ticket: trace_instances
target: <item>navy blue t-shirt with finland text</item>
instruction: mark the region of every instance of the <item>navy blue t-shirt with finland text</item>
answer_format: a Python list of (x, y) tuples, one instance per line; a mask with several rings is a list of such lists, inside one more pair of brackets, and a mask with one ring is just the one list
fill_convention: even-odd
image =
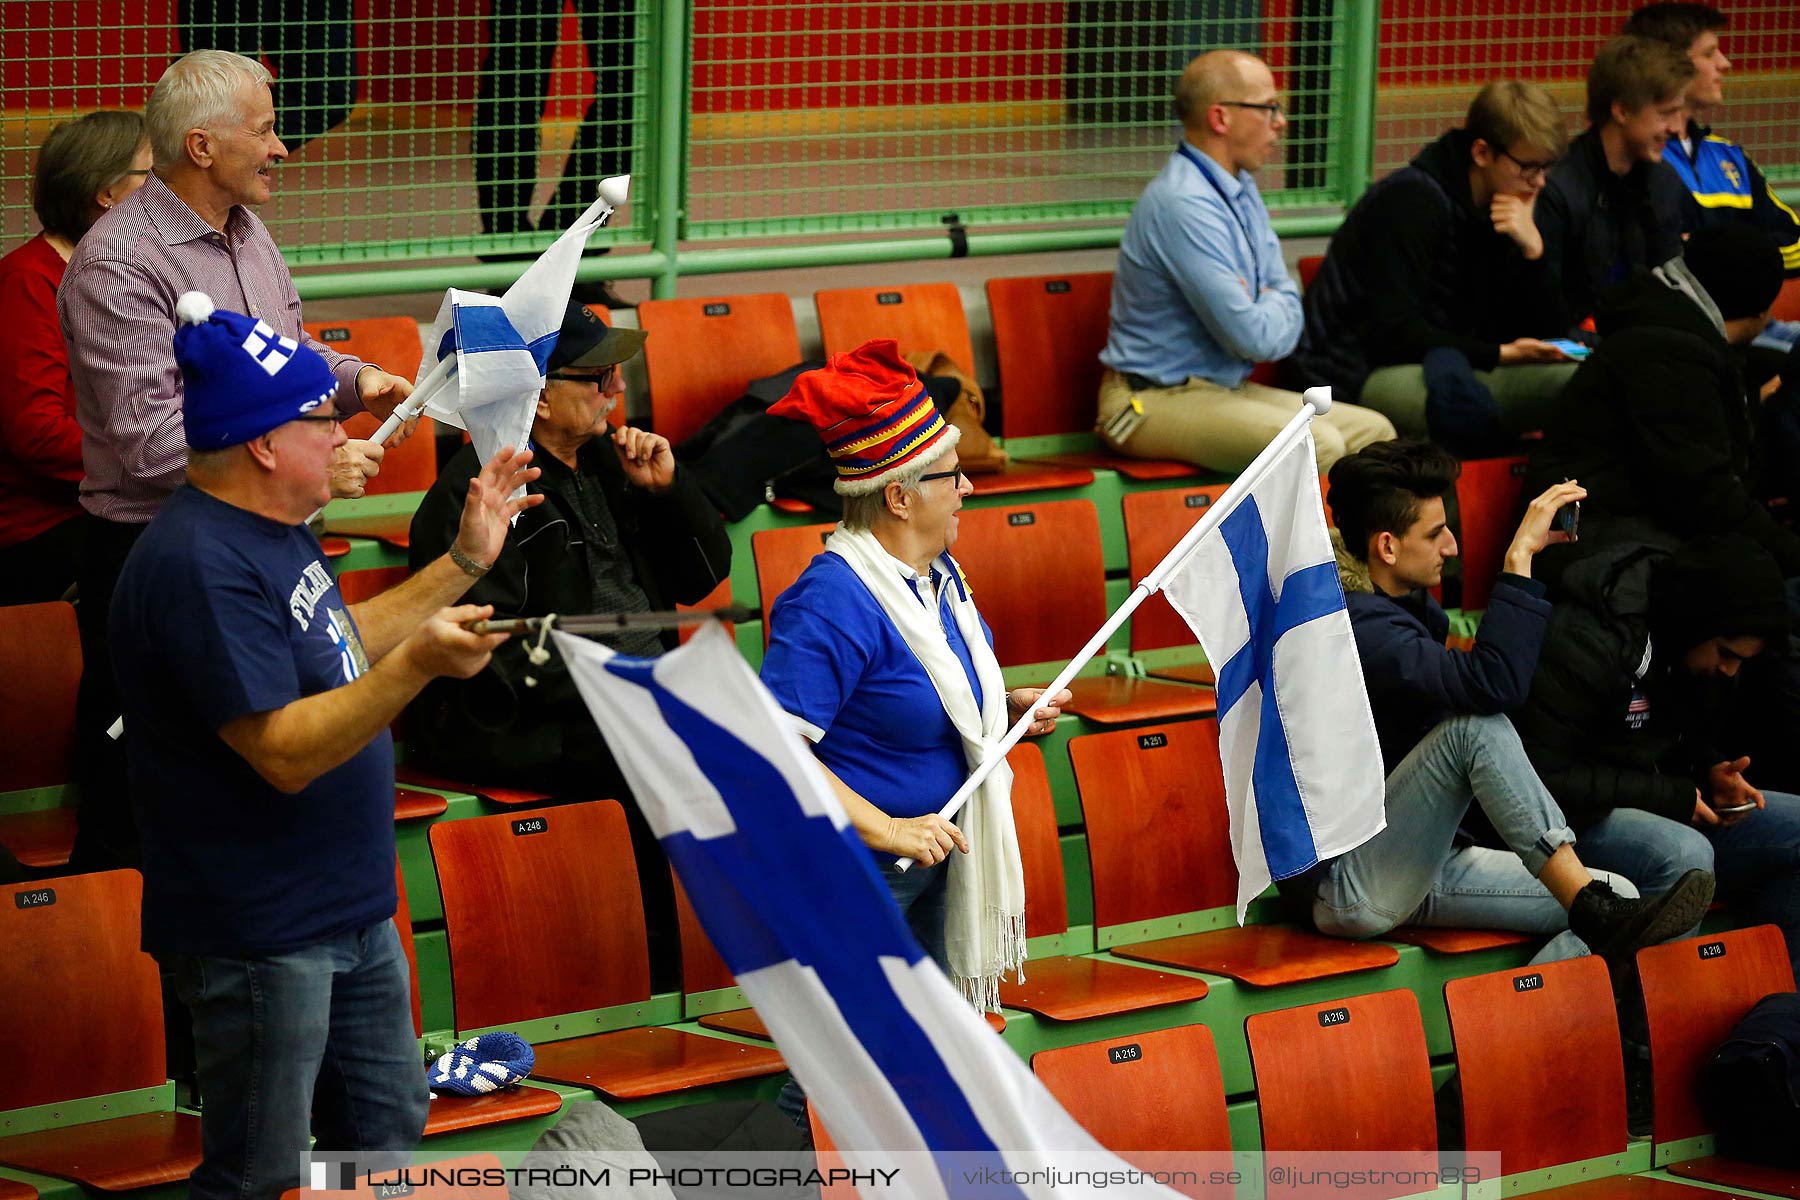
[(144, 850), (143, 946), (150, 952), (246, 957), (280, 953), (386, 920), (396, 912), (392, 739), (385, 730), (343, 764), (291, 796), (272, 787), (216, 733), (239, 717), (277, 710), (296, 700), (345, 685), (368, 669), (367, 657), (316, 539), (306, 527), (283, 525), (186, 486), (179, 487), (136, 543), (123, 569), (110, 614), (110, 636), (122, 703), (131, 788)]

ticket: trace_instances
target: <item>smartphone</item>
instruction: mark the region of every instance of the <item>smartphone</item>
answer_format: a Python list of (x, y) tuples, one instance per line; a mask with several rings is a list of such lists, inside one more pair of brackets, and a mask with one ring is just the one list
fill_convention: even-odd
[[(1564, 533), (1571, 542), (1578, 540), (1580, 501), (1576, 500), (1562, 506), (1553, 517), (1551, 525), (1552, 530)], [(1563, 483), (1572, 482), (1565, 478)]]
[(1736, 806), (1719, 808), (1714, 809), (1716, 815), (1731, 815), (1750, 811), (1755, 809), (1758, 806), (1753, 802)]
[(1559, 349), (1570, 358), (1578, 361), (1588, 356), (1591, 352), (1591, 348), (1580, 342), (1570, 339), (1546, 339), (1546, 344)]

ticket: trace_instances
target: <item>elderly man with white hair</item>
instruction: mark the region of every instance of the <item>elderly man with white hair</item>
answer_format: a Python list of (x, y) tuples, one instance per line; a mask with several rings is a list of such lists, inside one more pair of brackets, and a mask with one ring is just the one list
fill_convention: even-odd
[[(288, 153), (275, 132), (269, 72), (255, 60), (223, 51), (195, 51), (171, 64), (151, 93), (144, 115), (154, 163), (146, 184), (105, 214), (79, 243), (57, 297), (83, 442), (81, 565), (78, 579), (84, 671), (79, 717), (84, 803), (74, 865), (85, 870), (133, 864), (137, 852), (118, 754), (103, 733), (118, 714), (105, 623), (118, 572), (138, 535), (182, 481), (187, 459), (181, 408), (183, 385), (172, 351), (177, 297), (197, 290), (322, 354), (340, 384), (338, 410), (386, 415), (411, 390), (409, 381), (315, 343), (302, 330), (301, 303), (280, 252), (253, 208), (269, 200), (274, 169)], [(357, 497), (381, 460), (381, 446), (353, 441), (338, 451), (332, 469), (332, 494)]]

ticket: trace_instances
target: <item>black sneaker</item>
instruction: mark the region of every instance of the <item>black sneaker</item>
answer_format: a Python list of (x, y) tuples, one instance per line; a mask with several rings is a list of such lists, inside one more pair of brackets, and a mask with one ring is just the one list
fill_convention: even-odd
[(1605, 881), (1596, 880), (1579, 891), (1569, 911), (1569, 928), (1613, 968), (1631, 970), (1637, 949), (1675, 938), (1697, 925), (1707, 910), (1714, 896), (1715, 880), (1710, 872), (1691, 868), (1661, 895), (1634, 899), (1620, 898)]

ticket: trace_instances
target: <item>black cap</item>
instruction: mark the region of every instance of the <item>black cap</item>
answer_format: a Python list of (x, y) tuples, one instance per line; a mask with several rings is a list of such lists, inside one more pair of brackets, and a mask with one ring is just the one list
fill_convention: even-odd
[(644, 330), (610, 327), (579, 301), (569, 300), (557, 341), (547, 364), (548, 371), (556, 371), (570, 367), (600, 368), (624, 362), (639, 352), (648, 336)]

